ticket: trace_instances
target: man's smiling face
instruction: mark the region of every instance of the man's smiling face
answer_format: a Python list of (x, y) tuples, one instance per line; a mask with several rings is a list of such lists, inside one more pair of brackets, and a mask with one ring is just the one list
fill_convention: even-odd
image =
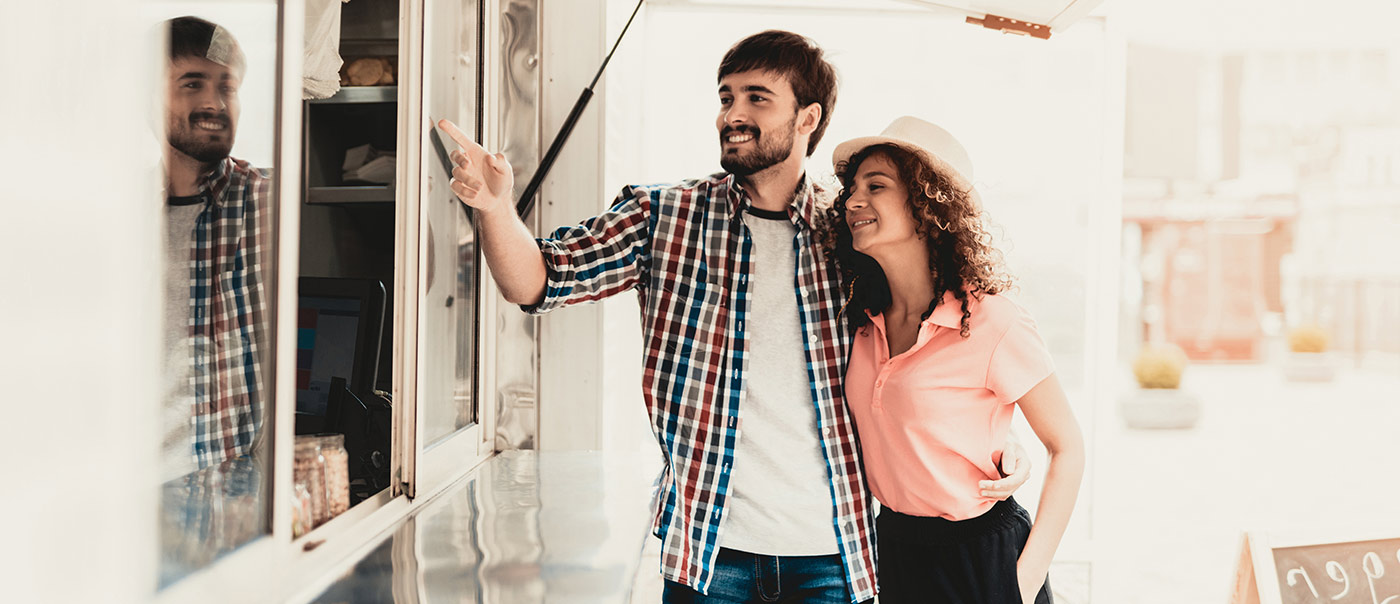
[(716, 123), (719, 134), (721, 150), (721, 165), (727, 171), (740, 176), (748, 176), (787, 160), (794, 151), (802, 154), (802, 149), (795, 149), (797, 128), (796, 123), (798, 111), (796, 98), (789, 83), (785, 77), (761, 69), (730, 74), (721, 79), (718, 93), (720, 108)]
[(201, 57), (182, 56), (168, 63), (168, 81), (166, 105), (166, 134), (169, 145), (176, 150), (202, 163), (212, 163), (229, 156), (234, 140), (240, 109), (238, 90), (241, 83), (238, 75), (229, 67)]

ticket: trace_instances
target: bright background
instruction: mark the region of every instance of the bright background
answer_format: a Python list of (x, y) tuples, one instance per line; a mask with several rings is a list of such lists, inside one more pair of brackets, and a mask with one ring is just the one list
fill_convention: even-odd
[[(1400, 216), (1400, 48), (1390, 29), (1400, 10), (1383, 2), (1106, 2), (1091, 17), (1049, 41), (1000, 35), (962, 22), (962, 17), (917, 10), (761, 9), (730, 2), (674, 2), (649, 6), (607, 72), (606, 201), (627, 183), (672, 182), (717, 171), (715, 68), (732, 42), (768, 27), (796, 31), (818, 41), (838, 70), (842, 85), (833, 121), (807, 167), (814, 176), (830, 175), (830, 152), (841, 140), (877, 133), (898, 115), (917, 115), (946, 127), (967, 147), (975, 165), (975, 180), (1020, 289), (1013, 295), (1036, 315), (1088, 440), (1091, 459), (1078, 508), (1052, 574), (1057, 601), (1131, 603), (1225, 602), (1230, 593), (1244, 531), (1293, 533), (1393, 526), (1400, 485), (1393, 468), (1400, 417), (1400, 265), (1400, 244), (1392, 234)], [(624, 296), (607, 302), (606, 443), (616, 449), (655, 449), (640, 401), (636, 302)], [(1118, 406), (1138, 393), (1129, 365), (1148, 342), (1171, 342), (1191, 356), (1179, 390), (1198, 402), (1200, 418), (1191, 429), (1144, 430), (1127, 427)], [(1286, 344), (1290, 328), (1315, 324), (1329, 335), (1331, 382), (1296, 382), (1285, 378), (1295, 361)], [(1033, 511), (1041, 484), (1036, 477), (1016, 497)], [(1018, 416), (1018, 433), (1038, 457), (1036, 437)], [(636, 601), (650, 601), (656, 583), (643, 576)], [(1323, 576), (1318, 589), (1331, 594), (1341, 588)]]

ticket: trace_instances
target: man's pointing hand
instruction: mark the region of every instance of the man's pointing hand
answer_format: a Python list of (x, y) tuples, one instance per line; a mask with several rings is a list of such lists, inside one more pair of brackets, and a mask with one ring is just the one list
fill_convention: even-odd
[(460, 200), (469, 206), (483, 212), (493, 212), (504, 209), (513, 211), (511, 195), (514, 179), (512, 167), (502, 153), (490, 154), (478, 144), (465, 135), (453, 122), (443, 119), (437, 122), (437, 127), (450, 136), (461, 148), (450, 153), (450, 157), (455, 167), (452, 172), (451, 188)]

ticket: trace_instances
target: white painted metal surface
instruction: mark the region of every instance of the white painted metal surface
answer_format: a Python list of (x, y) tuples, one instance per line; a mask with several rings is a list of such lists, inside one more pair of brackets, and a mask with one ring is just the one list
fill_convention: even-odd
[(997, 16), (1049, 27), (1052, 33), (1061, 33), (1086, 16), (1101, 4), (1104, 0), (868, 0), (857, 3), (844, 0), (652, 0), (651, 4), (722, 8), (736, 11), (786, 9), (809, 11), (831, 11), (866, 14), (894, 12), (929, 11), (979, 19), (989, 16)]
[[(540, 318), (539, 443), (540, 450), (594, 450), (603, 448), (603, 372), (608, 360), (601, 354), (603, 337), (603, 305), (591, 304), (562, 309)], [(546, 146), (561, 126), (582, 91), (587, 87), (613, 41), (607, 37), (604, 19), (606, 0), (574, 0), (551, 3), (542, 16), (543, 86), (541, 90), (542, 130)], [(557, 227), (574, 224), (604, 211), (612, 198), (602, 190), (605, 133), (603, 116), (606, 94), (596, 93), (542, 187), (536, 211), (542, 234)], [(624, 44), (623, 52), (640, 52), (640, 46)]]

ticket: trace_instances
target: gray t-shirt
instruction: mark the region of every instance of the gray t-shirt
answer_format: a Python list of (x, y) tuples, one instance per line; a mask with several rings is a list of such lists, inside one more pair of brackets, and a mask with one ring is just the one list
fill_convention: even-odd
[(166, 481), (188, 474), (197, 468), (193, 452), (193, 430), (192, 426), (194, 395), (192, 384), (193, 366), (189, 332), (191, 312), (191, 243), (198, 216), (205, 206), (200, 197), (169, 197), (166, 206), (164, 325), (165, 361), (161, 434), (161, 480)]
[(815, 404), (812, 399), (796, 291), (796, 251), (793, 243), (798, 229), (785, 214), (749, 209), (743, 219), (753, 240), (749, 303), (746, 321), (749, 344), (747, 374), (741, 407), (742, 429), (736, 445), (721, 546), (756, 554), (795, 556), (835, 554), (839, 552), (828, 470), (821, 447)]

